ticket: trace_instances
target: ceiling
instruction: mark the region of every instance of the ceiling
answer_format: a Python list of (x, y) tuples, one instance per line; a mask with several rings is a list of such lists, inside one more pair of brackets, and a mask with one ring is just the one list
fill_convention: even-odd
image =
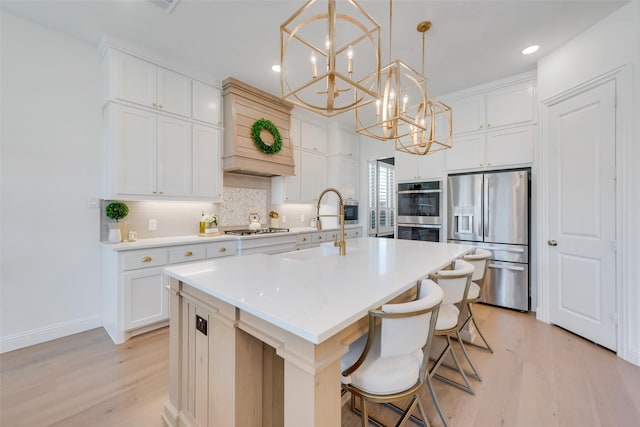
[[(304, 4), (303, 0), (272, 1), (268, 0), (181, 0), (170, 14), (144, 0), (80, 0), (70, 1), (48, 0), (1, 0), (1, 10), (76, 37), (97, 46), (104, 33), (132, 43), (156, 55), (173, 58), (175, 62), (206, 73), (215, 82), (231, 76), (279, 96), (279, 76), (271, 70), (271, 65), (278, 63), (280, 54), (280, 24)], [(421, 21), (430, 20), (434, 25), (426, 35), (426, 70), (431, 95), (438, 96), (468, 87), (534, 69), (538, 60), (571, 38), (607, 16), (627, 2), (610, 0), (566, 1), (449, 1), (395, 0), (393, 4), (393, 59), (399, 59), (418, 70), (422, 68), (422, 39), (415, 26)], [(358, 3), (382, 25), (382, 65), (388, 63), (389, 25), (389, 2), (385, 0), (362, 0)], [(537, 53), (527, 56), (520, 54), (522, 48), (537, 43), (542, 47)]]

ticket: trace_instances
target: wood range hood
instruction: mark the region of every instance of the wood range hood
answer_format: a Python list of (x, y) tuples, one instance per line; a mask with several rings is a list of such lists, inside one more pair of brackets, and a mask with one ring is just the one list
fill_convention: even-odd
[[(227, 78), (223, 83), (224, 113), (224, 134), (223, 167), (224, 172), (229, 172), (261, 176), (265, 177), (287, 175), (294, 175), (294, 161), (293, 150), (290, 138), (290, 116), (293, 105), (275, 96), (232, 78)], [(279, 152), (272, 154), (266, 154), (259, 149), (251, 138), (251, 128), (254, 123), (261, 118), (269, 120), (275, 124), (281, 136), (282, 146)], [(273, 136), (268, 131), (262, 130), (261, 139), (268, 144), (273, 143)]]

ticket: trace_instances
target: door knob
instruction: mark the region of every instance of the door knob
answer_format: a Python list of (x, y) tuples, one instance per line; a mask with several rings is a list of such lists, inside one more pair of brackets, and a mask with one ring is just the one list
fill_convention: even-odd
[(558, 244), (556, 240), (548, 240), (548, 245), (551, 246), (557, 246), (557, 244)]

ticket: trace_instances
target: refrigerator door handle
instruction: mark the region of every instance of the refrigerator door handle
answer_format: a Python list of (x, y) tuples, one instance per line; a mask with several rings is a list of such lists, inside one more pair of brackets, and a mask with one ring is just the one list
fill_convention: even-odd
[(489, 234), (489, 195), (490, 197), (489, 190), (489, 181), (487, 176), (483, 176), (483, 185), (484, 189), (483, 194), (484, 198), (483, 205), (484, 212), (483, 213), (483, 238), (486, 239)]
[(524, 267), (514, 266), (510, 266), (494, 264), (492, 264), (492, 263), (488, 265), (488, 268), (503, 269), (507, 270), (520, 271), (524, 271), (525, 269)]

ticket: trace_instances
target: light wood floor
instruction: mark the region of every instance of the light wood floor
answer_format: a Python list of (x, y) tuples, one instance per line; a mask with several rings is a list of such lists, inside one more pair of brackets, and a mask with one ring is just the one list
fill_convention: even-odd
[[(480, 305), (476, 309), (482, 327), (495, 350), (493, 355), (473, 348), (471, 355), (483, 378), (483, 382), (471, 381), (477, 395), (473, 396), (435, 380), (436, 391), (451, 427), (468, 426), (556, 426), (560, 427), (585, 426), (640, 426), (640, 368), (620, 360), (613, 353), (558, 328), (537, 322), (533, 315)], [(0, 426), (104, 426), (161, 427), (160, 413), (168, 394), (168, 330), (164, 329), (133, 338), (123, 345), (115, 346), (101, 328), (0, 355)], [(433, 426), (441, 425), (426, 389), (422, 398)], [(342, 426), (349, 427), (359, 426), (360, 420), (344, 405)], [(379, 418), (394, 425), (393, 414), (385, 408), (375, 411)]]

